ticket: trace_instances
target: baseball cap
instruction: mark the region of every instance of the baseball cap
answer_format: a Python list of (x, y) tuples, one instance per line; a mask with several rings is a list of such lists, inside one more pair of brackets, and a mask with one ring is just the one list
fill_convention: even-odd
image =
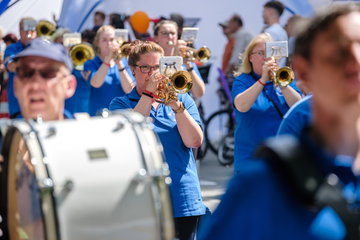
[(222, 27), (228, 27), (229, 23), (229, 21), (226, 21), (218, 24)]
[(73, 68), (73, 64), (69, 55), (67, 51), (63, 45), (59, 43), (50, 43), (49, 41), (38, 38), (32, 40), (26, 45), (25, 49), (14, 57), (15, 62), (16, 61), (20, 58), (28, 56), (35, 56), (47, 58), (56, 61), (64, 63), (70, 72), (72, 72)]

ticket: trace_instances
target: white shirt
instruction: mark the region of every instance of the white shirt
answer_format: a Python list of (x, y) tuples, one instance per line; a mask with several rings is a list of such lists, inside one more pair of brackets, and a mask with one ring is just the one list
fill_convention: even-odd
[[(287, 34), (285, 30), (280, 24), (276, 23), (270, 26), (271, 27), (266, 28), (264, 32), (270, 34), (274, 41), (288, 41), (288, 38)], [(283, 58), (278, 61), (278, 65), (281, 66), (285, 66), (286, 64), (286, 58)]]

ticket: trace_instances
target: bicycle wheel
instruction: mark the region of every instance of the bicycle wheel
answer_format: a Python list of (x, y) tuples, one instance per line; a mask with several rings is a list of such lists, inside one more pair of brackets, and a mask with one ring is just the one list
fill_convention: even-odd
[(234, 133), (232, 130), (229, 134), (224, 137), (220, 143), (218, 151), (218, 160), (220, 164), (224, 166), (232, 164), (234, 160)]
[(207, 141), (208, 148), (210, 148), (216, 155), (218, 152), (218, 150), (220, 142), (229, 132), (235, 128), (234, 119), (233, 121), (232, 114), (232, 109), (224, 109), (226, 110), (221, 110), (214, 113), (210, 116), (206, 123), (205, 133), (205, 137)]

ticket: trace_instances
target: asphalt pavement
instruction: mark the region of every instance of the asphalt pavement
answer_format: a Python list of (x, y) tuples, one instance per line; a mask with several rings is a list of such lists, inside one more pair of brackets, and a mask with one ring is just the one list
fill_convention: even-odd
[(229, 166), (224, 166), (220, 165), (215, 154), (209, 149), (208, 149), (207, 153), (201, 161), (197, 161), (198, 173), (200, 181), (200, 184), (203, 196), (203, 201), (205, 205), (209, 207), (212, 213), (216, 208), (220, 202), (222, 196), (225, 192), (229, 181), (234, 174), (233, 169), (233, 165)]

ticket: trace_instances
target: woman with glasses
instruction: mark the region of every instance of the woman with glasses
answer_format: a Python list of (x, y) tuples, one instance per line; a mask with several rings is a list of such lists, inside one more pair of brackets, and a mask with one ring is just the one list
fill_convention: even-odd
[(202, 197), (194, 159), (191, 148), (198, 147), (201, 145), (203, 136), (201, 128), (200, 116), (193, 100), (188, 94), (178, 94), (179, 101), (172, 100), (166, 105), (156, 102), (154, 94), (158, 88), (158, 84), (164, 81), (165, 76), (159, 74), (159, 62), (164, 53), (163, 49), (158, 45), (152, 42), (143, 42), (139, 40), (135, 40), (129, 47), (129, 65), (136, 81), (136, 87), (128, 94), (122, 97), (115, 98), (110, 105), (110, 110), (125, 109), (129, 108), (147, 117), (151, 117), (154, 121), (154, 130), (158, 135), (163, 146), (165, 157), (170, 169), (170, 175), (172, 180), (171, 189), (172, 200), (177, 236), (182, 240), (187, 240), (193, 235), (200, 216), (205, 214), (205, 206), (202, 201)]
[(114, 53), (118, 47), (115, 38), (115, 29), (111, 26), (106, 25), (99, 28), (96, 34), (93, 45), (94, 44), (97, 55), (94, 59), (85, 62), (84, 67), (84, 78), (89, 81), (91, 87), (91, 91), (89, 103), (89, 112), (90, 116), (95, 116), (97, 111), (100, 109), (108, 107), (112, 99), (123, 95), (130, 92), (134, 86), (134, 83), (129, 74), (131, 74), (130, 69), (128, 68), (126, 60), (114, 58)]
[[(178, 55), (181, 50), (185, 48), (187, 43), (183, 40), (178, 40), (178, 27), (176, 22), (168, 20), (163, 20), (156, 25), (154, 29), (154, 36), (155, 42), (159, 44), (163, 48), (164, 52), (164, 56), (174, 56)], [(190, 73), (193, 80), (193, 85), (191, 91), (190, 91), (193, 97), (201, 97), (205, 92), (205, 84), (195, 63), (184, 59), (183, 68)]]
[(239, 172), (244, 164), (253, 158), (254, 151), (261, 142), (268, 137), (275, 136), (283, 116), (294, 103), (301, 99), (301, 95), (294, 80), (288, 87), (278, 87), (274, 88), (273, 83), (269, 81), (269, 75), (275, 66), (275, 61), (270, 58), (265, 58), (265, 42), (269, 42), (273, 41), (271, 37), (268, 33), (262, 33), (253, 39), (249, 44), (243, 54), (243, 59), (241, 67), (234, 80), (231, 94), (237, 123), (234, 136), (235, 140), (234, 157), (234, 171)]

